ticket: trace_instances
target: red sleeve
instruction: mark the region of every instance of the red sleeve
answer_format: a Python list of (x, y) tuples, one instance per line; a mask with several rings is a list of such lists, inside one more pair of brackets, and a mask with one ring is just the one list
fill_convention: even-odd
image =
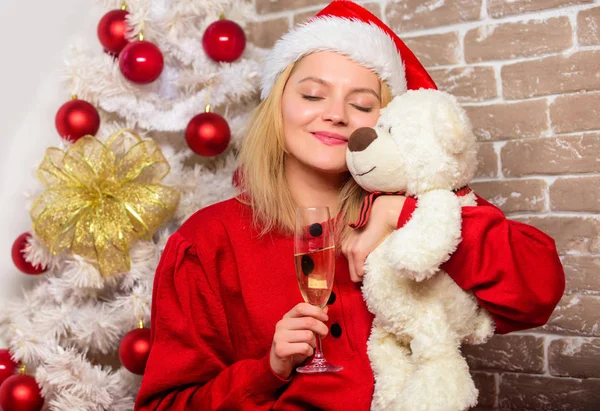
[(202, 263), (194, 246), (178, 233), (171, 236), (163, 253), (155, 276), (152, 300), (151, 325), (151, 348), (140, 390), (136, 402), (135, 410), (269, 410), (274, 403), (276, 390), (287, 382), (276, 375), (270, 368), (268, 352), (265, 357), (257, 359), (246, 359), (234, 362), (235, 356), (229, 338), (227, 323), (214, 271), (215, 264), (209, 262)]
[[(478, 206), (474, 207), (467, 206), (462, 208), (462, 240), (457, 249), (451, 257), (442, 267), (462, 289), (473, 291), (480, 305), (489, 311), (496, 323), (496, 333), (501, 334), (540, 326), (545, 324), (562, 296), (565, 286), (564, 271), (557, 252), (554, 240), (543, 232), (529, 225), (506, 219), (502, 211), (477, 195)], [(416, 199), (407, 198), (398, 221), (398, 227), (402, 227), (410, 218), (416, 206)]]

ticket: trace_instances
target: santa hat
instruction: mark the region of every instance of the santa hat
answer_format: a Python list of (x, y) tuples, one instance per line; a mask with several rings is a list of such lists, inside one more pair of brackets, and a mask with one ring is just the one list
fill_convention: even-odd
[(322, 51), (334, 51), (346, 56), (357, 63), (374, 71), (390, 88), (393, 96), (402, 94), (409, 89), (437, 89), (435, 83), (414, 54), (390, 28), (366, 9), (351, 1), (343, 0), (335, 0), (307, 22), (291, 30), (278, 40), (265, 61), (261, 82), (261, 99), (265, 99), (269, 94), (277, 78), (288, 65), (313, 52)]

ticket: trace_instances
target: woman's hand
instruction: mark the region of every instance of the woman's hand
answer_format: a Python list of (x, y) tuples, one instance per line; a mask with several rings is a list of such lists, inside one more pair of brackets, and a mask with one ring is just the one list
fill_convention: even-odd
[(328, 307), (323, 309), (306, 303), (299, 303), (287, 313), (284, 316), (277, 324), (270, 353), (270, 364), (273, 371), (282, 378), (287, 379), (295, 368), (303, 362), (309, 357), (313, 355), (316, 344), (315, 332), (323, 337), (327, 335), (328, 331), (328, 327), (323, 323), (329, 319), (327, 315)]
[(346, 257), (348, 261), (351, 280), (354, 282), (361, 282), (364, 275), (364, 266), (367, 256), (390, 234), (396, 229), (398, 219), (406, 197), (399, 195), (384, 195), (376, 198), (373, 204), (369, 220), (365, 226), (350, 233), (342, 244), (342, 252)]

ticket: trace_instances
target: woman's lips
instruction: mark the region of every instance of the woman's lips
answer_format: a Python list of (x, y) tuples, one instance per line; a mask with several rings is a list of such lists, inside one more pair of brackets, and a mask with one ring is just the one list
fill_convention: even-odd
[(343, 136), (331, 133), (319, 132), (314, 132), (316, 133), (312, 133), (315, 137), (323, 143), (330, 146), (347, 144), (347, 139)]

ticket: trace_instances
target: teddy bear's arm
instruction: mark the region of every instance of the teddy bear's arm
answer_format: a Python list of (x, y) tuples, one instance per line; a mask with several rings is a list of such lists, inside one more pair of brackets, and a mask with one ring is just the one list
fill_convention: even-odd
[(461, 207), (459, 199), (453, 192), (446, 190), (434, 190), (419, 196), (418, 205), (409, 221), (401, 228), (393, 232), (380, 246), (385, 248), (383, 254), (389, 265), (398, 271), (399, 275), (421, 281), (430, 277), (438, 270), (440, 265), (449, 259), (450, 255), (456, 250), (461, 238)]

